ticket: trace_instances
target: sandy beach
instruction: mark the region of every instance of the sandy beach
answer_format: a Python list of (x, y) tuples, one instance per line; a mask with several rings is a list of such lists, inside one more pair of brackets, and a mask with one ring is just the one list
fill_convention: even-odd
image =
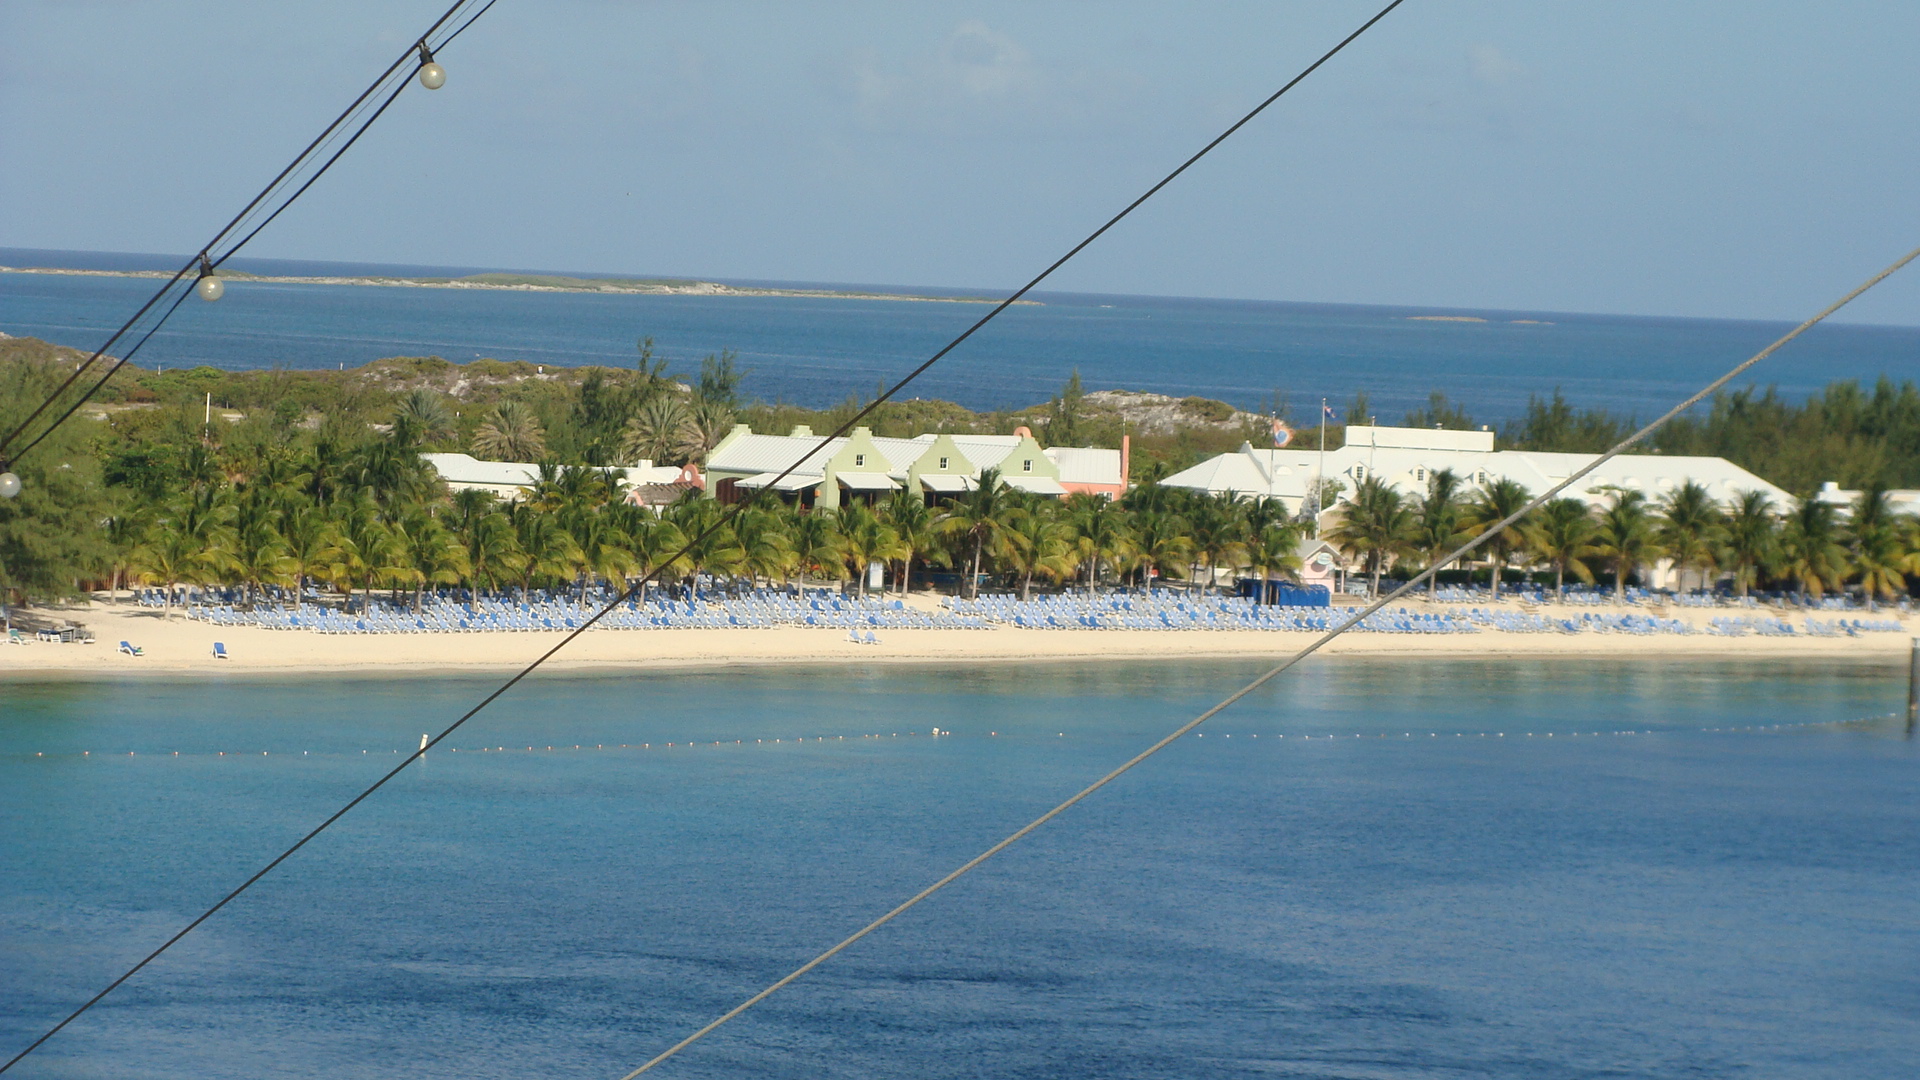
[[(81, 621), (98, 636), (90, 645), (32, 641), (23, 645), (0, 645), (0, 679), (334, 673), (409, 674), (509, 671), (523, 666), (562, 640), (562, 632), (446, 634), (336, 635), (213, 625), (126, 604), (95, 604), (18, 612), (34, 624)], [(1314, 640), (1315, 634), (1291, 631), (1079, 631), (1002, 628), (987, 630), (882, 630), (878, 644), (853, 644), (842, 629), (780, 628), (588, 631), (545, 666), (551, 671), (614, 672), (800, 663), (991, 663), (1283, 658)], [(1691, 635), (1508, 633), (1445, 635), (1350, 633), (1326, 646), (1323, 656), (1489, 657), (1903, 659), (1911, 647), (1909, 633), (1877, 632), (1854, 637), (1718, 637), (1698, 629)], [(1702, 629), (1711, 612), (1677, 613)], [(137, 658), (117, 651), (122, 639), (142, 648)], [(230, 658), (212, 656), (215, 641), (224, 643)], [(1902, 625), (1920, 632), (1920, 619)]]

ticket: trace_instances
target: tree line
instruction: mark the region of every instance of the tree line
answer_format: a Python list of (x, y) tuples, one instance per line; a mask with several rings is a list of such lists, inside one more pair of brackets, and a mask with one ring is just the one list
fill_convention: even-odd
[[(124, 372), (99, 416), (79, 415), (16, 467), (26, 484), (21, 498), (0, 501), (0, 589), (11, 600), (76, 594), (89, 585), (140, 580), (268, 586), (293, 577), (339, 584), (354, 592), (449, 585), (532, 588), (642, 574), (670, 539), (715, 510), (690, 503), (658, 515), (622, 505), (595, 466), (614, 462), (699, 460), (737, 419), (774, 431), (792, 421), (830, 424), (858, 402), (820, 411), (742, 401), (732, 356), (709, 356), (695, 379), (670, 374), (643, 339), (636, 368), (549, 376), (524, 363), (384, 360), (360, 380), (323, 372)], [(1213, 446), (1169, 441), (1162, 457), (1144, 462), (1135, 440), (1136, 489), (1111, 506), (1036, 500), (988, 486), (930, 512), (939, 527), (917, 522), (907, 497), (831, 517), (758, 507), (697, 555), (698, 569), (660, 567), (670, 581), (693, 571), (780, 581), (796, 575), (841, 581), (874, 560), (893, 564), (895, 581), (930, 570), (997, 577), (1012, 586), (1177, 579), (1210, 582), (1209, 567), (1280, 576), (1303, 531), (1274, 509), (1161, 488), (1151, 481)], [(1691, 531), (1676, 531), (1669, 508), (1620, 495), (1621, 505), (1575, 520), (1569, 507), (1552, 507), (1488, 552), (1502, 566), (1547, 566), (1560, 580), (1672, 558), (1699, 582), (1724, 570), (1744, 588), (1787, 585), (1812, 593), (1856, 583), (1881, 595), (1904, 586), (1913, 533), (1886, 514), (1879, 494), (1845, 520), (1820, 505), (1712, 508)], [(1708, 415), (1679, 428), (1672, 451), (1709, 453), (1728, 445), (1840, 464), (1795, 466), (1807, 477), (1873, 486), (1920, 470), (1920, 394), (1883, 380), (1870, 392), (1842, 383), (1798, 406), (1749, 391), (1717, 399)], [(1371, 573), (1401, 573), (1438, 555), (1443, 537), (1467, 536), (1486, 491), (1408, 501), (1377, 484), (1363, 485), (1332, 535)], [(418, 452), (448, 449), (547, 464), (528, 497), (503, 504), (447, 495)], [(1575, 451), (1611, 440), (1628, 420), (1573, 410), (1556, 394), (1501, 431), (1503, 444)], [(14, 338), (0, 346), (0, 424), (10, 428), (70, 370), (51, 347)], [(995, 415), (990, 428), (1023, 419), (1041, 432), (1101, 444), (1112, 421), (1087, 414), (1077, 378), (1033, 416)], [(878, 419), (906, 434), (977, 426), (981, 417), (944, 402), (892, 402)], [(489, 372), (503, 379), (478, 400), (406, 382), (424, 376), (460, 381)], [(1438, 396), (1408, 423), (1473, 426), (1465, 410)], [(239, 394), (244, 415), (207, 418), (208, 385)]]
[[(1864, 488), (1847, 509), (1810, 497), (1782, 507), (1764, 492), (1743, 492), (1729, 505), (1721, 505), (1700, 485), (1689, 480), (1653, 501), (1637, 490), (1611, 489), (1597, 506), (1574, 498), (1558, 498), (1535, 509), (1480, 547), (1477, 555), (1488, 563), (1495, 598), (1507, 567), (1542, 567), (1552, 574), (1556, 596), (1563, 596), (1567, 577), (1592, 584), (1600, 572), (1610, 575), (1617, 595), (1637, 570), (1669, 559), (1682, 587), (1709, 588), (1724, 579), (1742, 598), (1759, 586), (1786, 588), (1815, 599), (1854, 583), (1865, 595), (1887, 599), (1909, 592), (1908, 577), (1920, 573), (1920, 520), (1894, 513), (1885, 487)], [(1470, 490), (1450, 469), (1432, 474), (1425, 495), (1410, 497), (1373, 476), (1358, 483), (1326, 538), (1362, 564), (1375, 594), (1388, 568), (1406, 575), (1427, 567), (1528, 505), (1533, 495), (1519, 482), (1500, 477)]]

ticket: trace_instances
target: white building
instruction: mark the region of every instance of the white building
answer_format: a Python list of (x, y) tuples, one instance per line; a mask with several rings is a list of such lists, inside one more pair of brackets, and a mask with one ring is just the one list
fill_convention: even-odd
[[(1850, 517), (1853, 507), (1862, 494), (1861, 490), (1841, 489), (1835, 481), (1827, 481), (1814, 496), (1817, 501), (1835, 506), (1842, 518)], [(1886, 492), (1888, 507), (1896, 515), (1920, 517), (1920, 490), (1906, 489), (1890, 489)]]
[[(509, 500), (519, 498), (522, 492), (538, 483), (540, 465), (536, 463), (486, 461), (461, 453), (422, 453), (421, 458), (430, 464), (453, 492), (472, 489), (485, 490), (499, 498)], [(632, 488), (639, 485), (669, 485), (686, 481), (685, 469), (674, 466), (656, 466), (644, 459), (635, 466), (611, 470), (620, 475), (622, 488)], [(695, 469), (692, 477), (697, 482), (699, 473)]]
[[(871, 501), (903, 488), (930, 500), (969, 491), (985, 468), (998, 468), (1005, 485), (1034, 494), (1060, 497), (1075, 491), (1094, 491), (1116, 496), (1125, 491), (1126, 449), (1041, 447), (1026, 427), (1011, 435), (924, 434), (911, 439), (877, 437), (865, 426), (825, 443), (804, 425), (786, 436), (754, 433), (745, 425), (738, 425), (706, 456), (707, 494), (724, 502), (738, 501), (746, 492), (774, 485), (783, 498), (806, 506), (837, 507), (848, 501)], [(780, 477), (798, 459), (800, 464)]]
[[(1413, 498), (1424, 496), (1433, 473), (1450, 468), (1468, 490), (1501, 478), (1511, 479), (1538, 495), (1574, 473), (1599, 455), (1495, 450), (1493, 432), (1362, 426), (1348, 426), (1346, 446), (1325, 453), (1299, 448), (1259, 449), (1245, 443), (1238, 451), (1217, 456), (1160, 481), (1165, 485), (1218, 494), (1227, 492), (1279, 501), (1296, 514), (1318, 475), (1340, 485), (1343, 497), (1370, 475)], [(1623, 453), (1570, 488), (1564, 494), (1597, 505), (1605, 502), (1609, 489), (1639, 490), (1653, 503), (1690, 480), (1703, 486), (1717, 502), (1732, 503), (1742, 491), (1764, 491), (1783, 510), (1798, 503), (1789, 493), (1722, 458)]]

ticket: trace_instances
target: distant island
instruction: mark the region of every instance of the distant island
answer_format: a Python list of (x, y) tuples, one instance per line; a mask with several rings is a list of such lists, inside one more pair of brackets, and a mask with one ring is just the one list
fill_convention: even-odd
[[(594, 278), (508, 273), (486, 273), (457, 277), (339, 276), (284, 276), (258, 275), (222, 268), (217, 276), (228, 280), (294, 284), (371, 286), (646, 295), (685, 295), (755, 297), (783, 297), (954, 303), (999, 303), (1002, 298), (987, 296), (945, 296), (841, 290), (735, 286), (693, 279), (658, 278), (654, 279)], [(164, 279), (172, 275), (162, 271), (133, 271), (0, 266), (0, 273)], [(1039, 301), (1019, 300), (1021, 305), (1039, 305)]]

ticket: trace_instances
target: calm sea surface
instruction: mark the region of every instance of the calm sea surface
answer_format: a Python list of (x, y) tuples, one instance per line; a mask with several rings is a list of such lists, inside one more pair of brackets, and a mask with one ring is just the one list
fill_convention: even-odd
[[(1339, 662), (1289, 676), (667, 1067), (674, 1077), (1085, 1077), (1910, 1078), (1920, 1041), (1920, 749), (1883, 727), (1708, 733), (1703, 727), (1829, 721), (1884, 712), (1904, 695), (1899, 671), (1793, 663)], [(25, 1077), (616, 1077), (1093, 778), (1248, 673), (1244, 664), (827, 669), (542, 679), (523, 686), (379, 795), (19, 1068)], [(211, 901), (482, 692), (475, 679), (327, 680), (11, 684), (0, 698), (0, 1050), (8, 1054)]]
[[(1472, 323), (1411, 320), (1432, 310), (1042, 293), (1043, 305), (1014, 308), (922, 378), (907, 395), (954, 400), (975, 408), (1023, 407), (1048, 398), (1077, 368), (1090, 388), (1121, 388), (1217, 397), (1252, 409), (1278, 390), (1296, 418), (1312, 421), (1323, 395), (1340, 408), (1363, 389), (1382, 422), (1395, 422), (1436, 388), (1465, 403), (1482, 420), (1499, 420), (1522, 412), (1529, 396), (1561, 388), (1576, 405), (1648, 416), (1668, 407), (1782, 333), (1787, 324), (1460, 310), (1489, 321)], [(235, 282), (219, 304), (187, 303), (137, 357), (143, 365), (310, 369), (359, 365), (383, 356), (432, 354), (463, 361), (485, 356), (560, 365), (634, 363), (636, 340), (648, 334), (681, 371), (696, 371), (701, 355), (736, 349), (752, 396), (820, 407), (892, 382), (987, 311), (984, 305), (773, 297), (626, 296)], [(0, 274), (0, 331), (93, 350), (143, 302), (158, 282), (139, 279)], [(1798, 398), (1838, 379), (1912, 378), (1920, 372), (1920, 328), (1837, 326), (1819, 328), (1756, 370), (1752, 381)], [(177, 268), (180, 260), (161, 257), (0, 249), (0, 264), (107, 269)], [(399, 267), (241, 259), (236, 267), (267, 274), (463, 274), (473, 268)]]

